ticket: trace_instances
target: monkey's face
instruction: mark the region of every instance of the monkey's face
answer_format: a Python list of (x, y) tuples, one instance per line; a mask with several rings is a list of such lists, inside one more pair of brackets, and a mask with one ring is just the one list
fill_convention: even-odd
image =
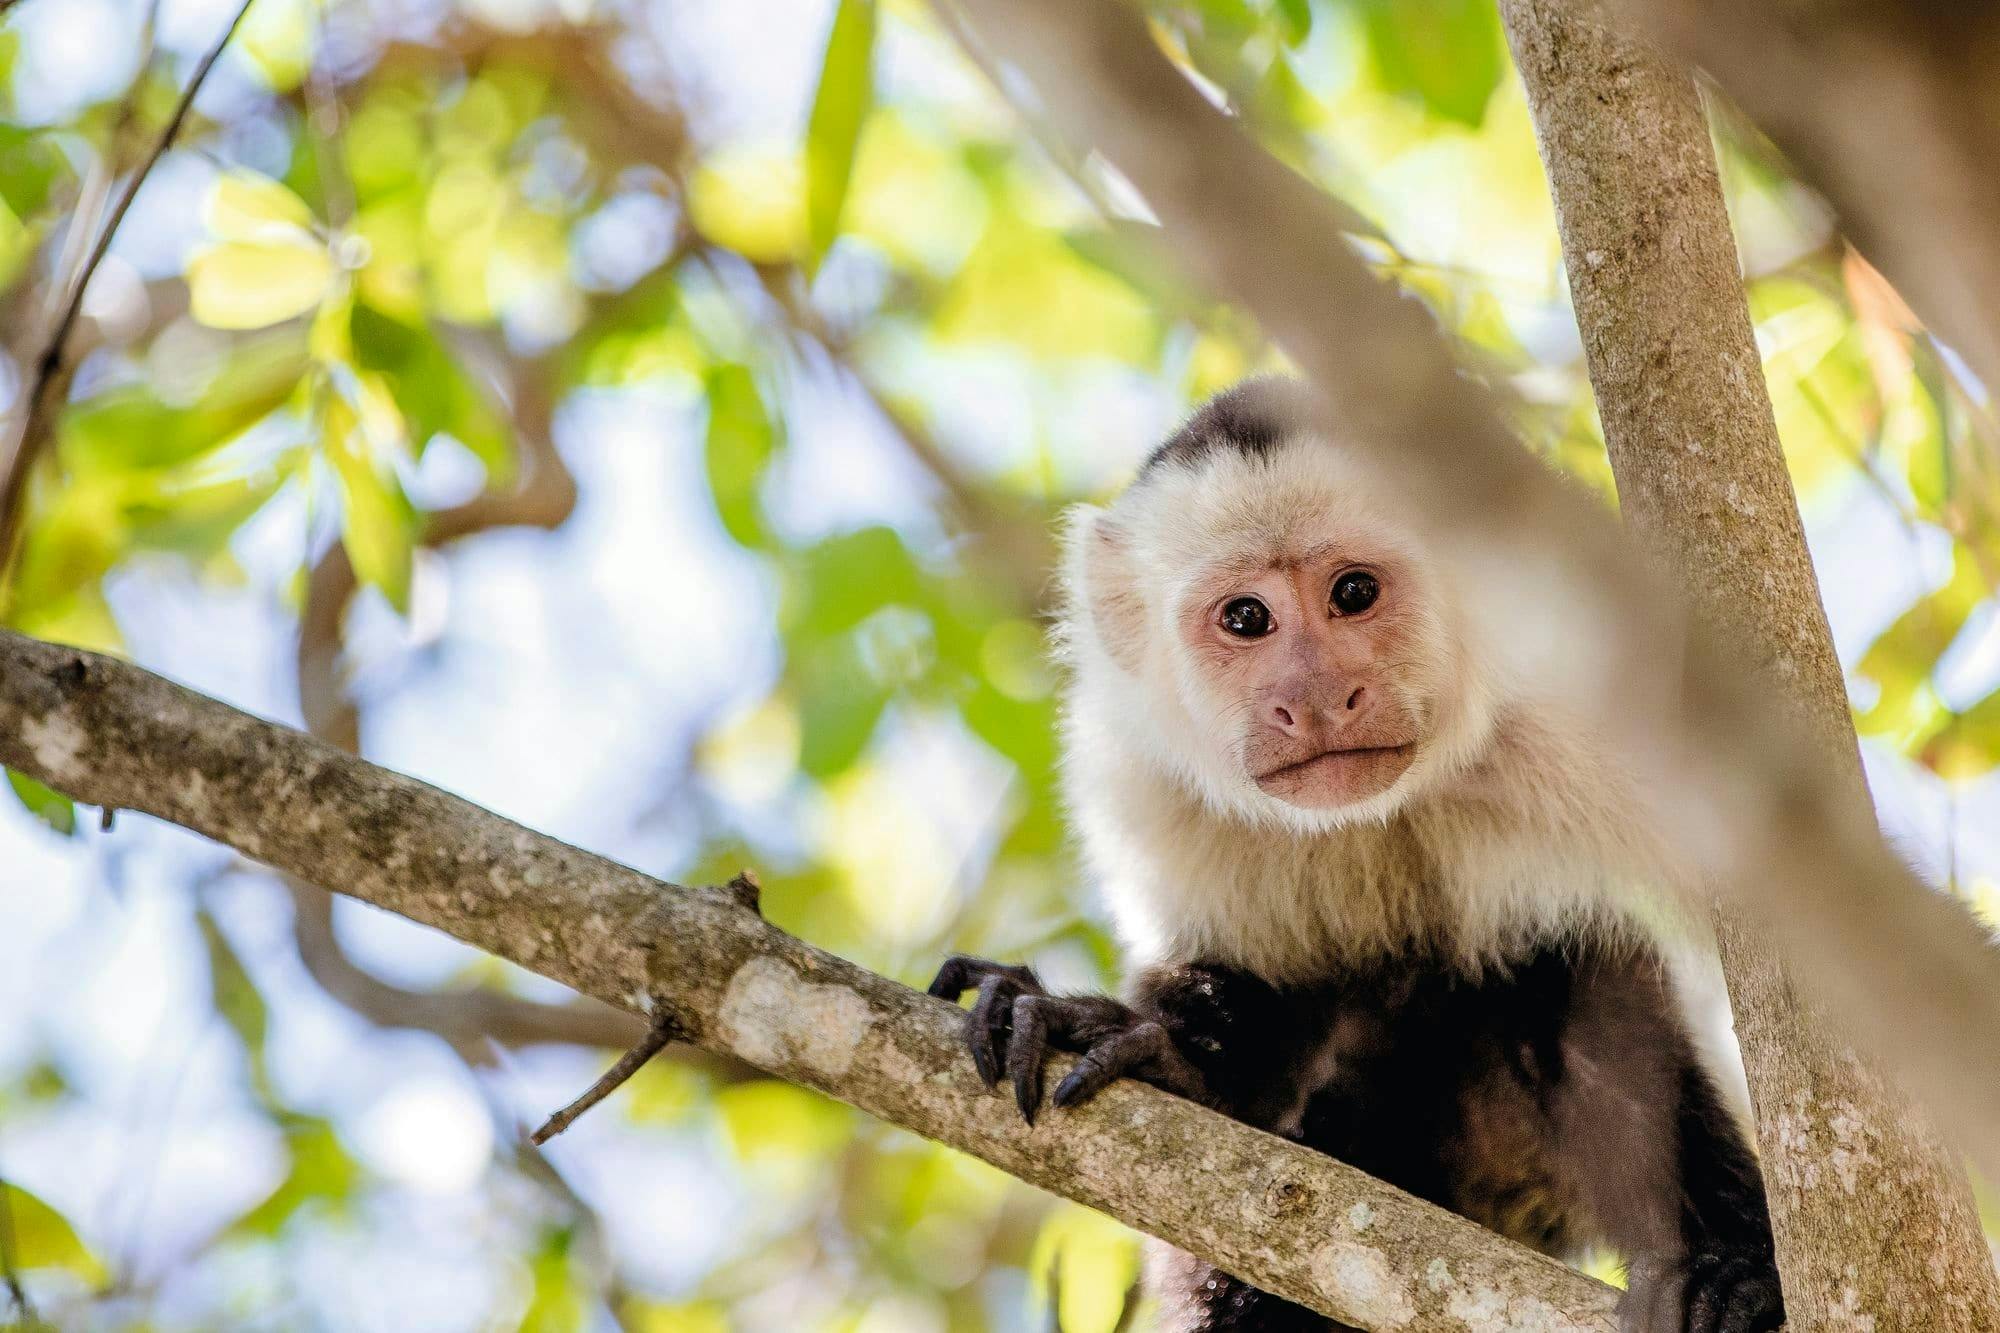
[(1072, 532), (1069, 580), (1088, 625), (1071, 624), (1079, 682), (1071, 713), (1086, 709), (1165, 772), (1219, 808), (1308, 832), (1388, 815), (1441, 776), (1461, 770), (1482, 751), (1491, 728), (1489, 696), (1445, 567), (1430, 555), (1351, 451), (1302, 435), (1259, 451), (1220, 449), (1150, 471), (1105, 513), (1086, 513)]
[(1421, 674), (1408, 668), (1425, 654), (1420, 586), (1401, 559), (1335, 539), (1322, 548), (1257, 565), (1212, 571), (1182, 592), (1174, 618), (1180, 648), (1190, 664), (1192, 694), (1228, 731), (1223, 738), (1242, 776), (1260, 792), (1301, 811), (1330, 811), (1355, 806), (1387, 793), (1415, 762), (1433, 706), (1421, 687)]

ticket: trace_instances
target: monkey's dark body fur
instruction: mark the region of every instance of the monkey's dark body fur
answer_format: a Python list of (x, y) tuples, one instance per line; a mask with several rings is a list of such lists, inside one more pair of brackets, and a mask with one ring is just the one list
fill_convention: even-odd
[[(990, 1081), (1011, 1076), (1025, 1115), (1036, 1114), (1047, 1045), (1083, 1052), (1084, 1062), (1055, 1092), (1056, 1106), (1082, 1101), (1120, 1074), (1141, 1077), (1258, 1127), (1282, 1133), (1546, 1253), (1570, 1254), (1596, 1243), (1656, 1253), (1677, 1238), (1683, 1257), (1659, 1299), (1678, 1301), (1689, 1333), (1759, 1333), (1783, 1322), (1765, 1201), (1758, 1168), (1681, 1030), (1658, 962), (1632, 947), (1547, 948), (1477, 977), (1417, 953), (1335, 973), (1313, 986), (1277, 988), (1240, 969), (1204, 964), (1155, 967), (1138, 976), (1129, 1005), (1104, 997), (1050, 997), (1029, 970), (955, 958), (940, 973), (934, 992), (981, 991), (967, 1024), (975, 1061)], [(1154, 1275), (1167, 1329), (1198, 1333), (1315, 1333), (1345, 1327), (1176, 1253)]]

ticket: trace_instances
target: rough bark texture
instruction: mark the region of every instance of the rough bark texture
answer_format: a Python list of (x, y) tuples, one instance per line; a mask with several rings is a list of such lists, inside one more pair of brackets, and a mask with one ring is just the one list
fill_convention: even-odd
[(974, 1154), (1033, 1184), (1093, 1206), (1290, 1298), (1367, 1329), (1611, 1333), (1615, 1291), (1329, 1158), (1140, 1084), (1121, 1081), (1088, 1105), (1024, 1125), (1008, 1094), (985, 1091), (959, 1041), (960, 1011), (807, 945), (768, 924), (726, 890), (678, 888), (544, 836), (443, 792), (197, 694), (127, 664), (0, 631), (0, 762), (89, 804), (145, 812), (198, 831), (278, 869), (401, 914), (625, 1009), (670, 1018), (685, 1039), (843, 1100), (889, 1121)]
[[(1823, 752), (1824, 771), (1850, 789), (1857, 819), (1871, 819), (1842, 670), (1835, 654), (1761, 370), (1705, 117), (1692, 78), (1642, 46), (1605, 28), (1590, 6), (1569, 0), (1501, 0), (1551, 184), (1574, 303), (1625, 518), (1667, 568), (1686, 571), (1698, 611), (1800, 711)], [(1755, 1108), (1791, 1325), (1794, 1329), (1991, 1330), (2000, 1327), (2000, 1292), (1962, 1166), (1905, 1100), (1804, 1010), (1764, 936), (1725, 912), (1717, 925)]]
[[(1851, 786), (1825, 773), (1821, 749), (1725, 642), (1678, 623), (1671, 588), (1645, 573), (1611, 523), (1535, 465), (1500, 422), (1489, 395), (1457, 372), (1427, 311), (1371, 275), (1343, 245), (1338, 212), (1323, 194), (1256, 147), (1158, 52), (1136, 12), (1115, 0), (965, 0), (984, 37), (1026, 74), (1077, 142), (1095, 146), (1122, 170), (1151, 205), (1191, 272), (1251, 311), (1321, 390), (1325, 428), (1368, 448), (1422, 504), (1432, 535), (1481, 560), (1495, 605), (1534, 606), (1549, 613), (1535, 642), (1563, 644), (1531, 661), (1548, 688), (1565, 690), (1632, 760), (1656, 809), (1648, 814), (1720, 883), (1762, 906), (1795, 969), (1873, 1051), (1892, 1062), (1988, 1168), (2000, 1168), (2000, 958), (1962, 907), (1926, 890), (1855, 811)], [(1685, 651), (1684, 697), (1672, 705), (1631, 684)]]

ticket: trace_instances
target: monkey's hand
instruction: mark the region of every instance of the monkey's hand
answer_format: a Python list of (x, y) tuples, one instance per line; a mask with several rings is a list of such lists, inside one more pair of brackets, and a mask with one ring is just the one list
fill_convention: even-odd
[(1003, 1073), (1011, 1080), (1022, 1116), (1032, 1124), (1042, 1099), (1044, 1061), (1051, 1046), (1082, 1056), (1053, 1092), (1052, 1105), (1063, 1108), (1089, 1099), (1118, 1077), (1131, 1076), (1191, 1099), (1205, 1100), (1204, 1081), (1199, 1071), (1179, 1052), (1162, 1022), (1107, 996), (1051, 996), (1030, 968), (957, 955), (946, 960), (929, 989), (932, 995), (955, 1001), (967, 990), (977, 989), (977, 997), (966, 1018), (965, 1037), (976, 1068), (988, 1088), (996, 1087)]
[(1784, 1326), (1785, 1314), (1778, 1273), (1769, 1251), (1703, 1246), (1676, 1263), (1633, 1262), (1629, 1268), (1627, 1294), (1619, 1307), (1622, 1333), (1772, 1333)]

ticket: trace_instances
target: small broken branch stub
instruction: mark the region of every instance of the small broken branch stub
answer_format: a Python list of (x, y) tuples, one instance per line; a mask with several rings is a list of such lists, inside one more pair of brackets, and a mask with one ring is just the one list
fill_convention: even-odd
[(531, 1136), (531, 1142), (540, 1147), (564, 1131), (577, 1119), (628, 1081), (652, 1058), (683, 1034), (681, 1024), (663, 1009), (644, 1038), (626, 1053), (601, 1077), (573, 1101), (549, 1117)]

